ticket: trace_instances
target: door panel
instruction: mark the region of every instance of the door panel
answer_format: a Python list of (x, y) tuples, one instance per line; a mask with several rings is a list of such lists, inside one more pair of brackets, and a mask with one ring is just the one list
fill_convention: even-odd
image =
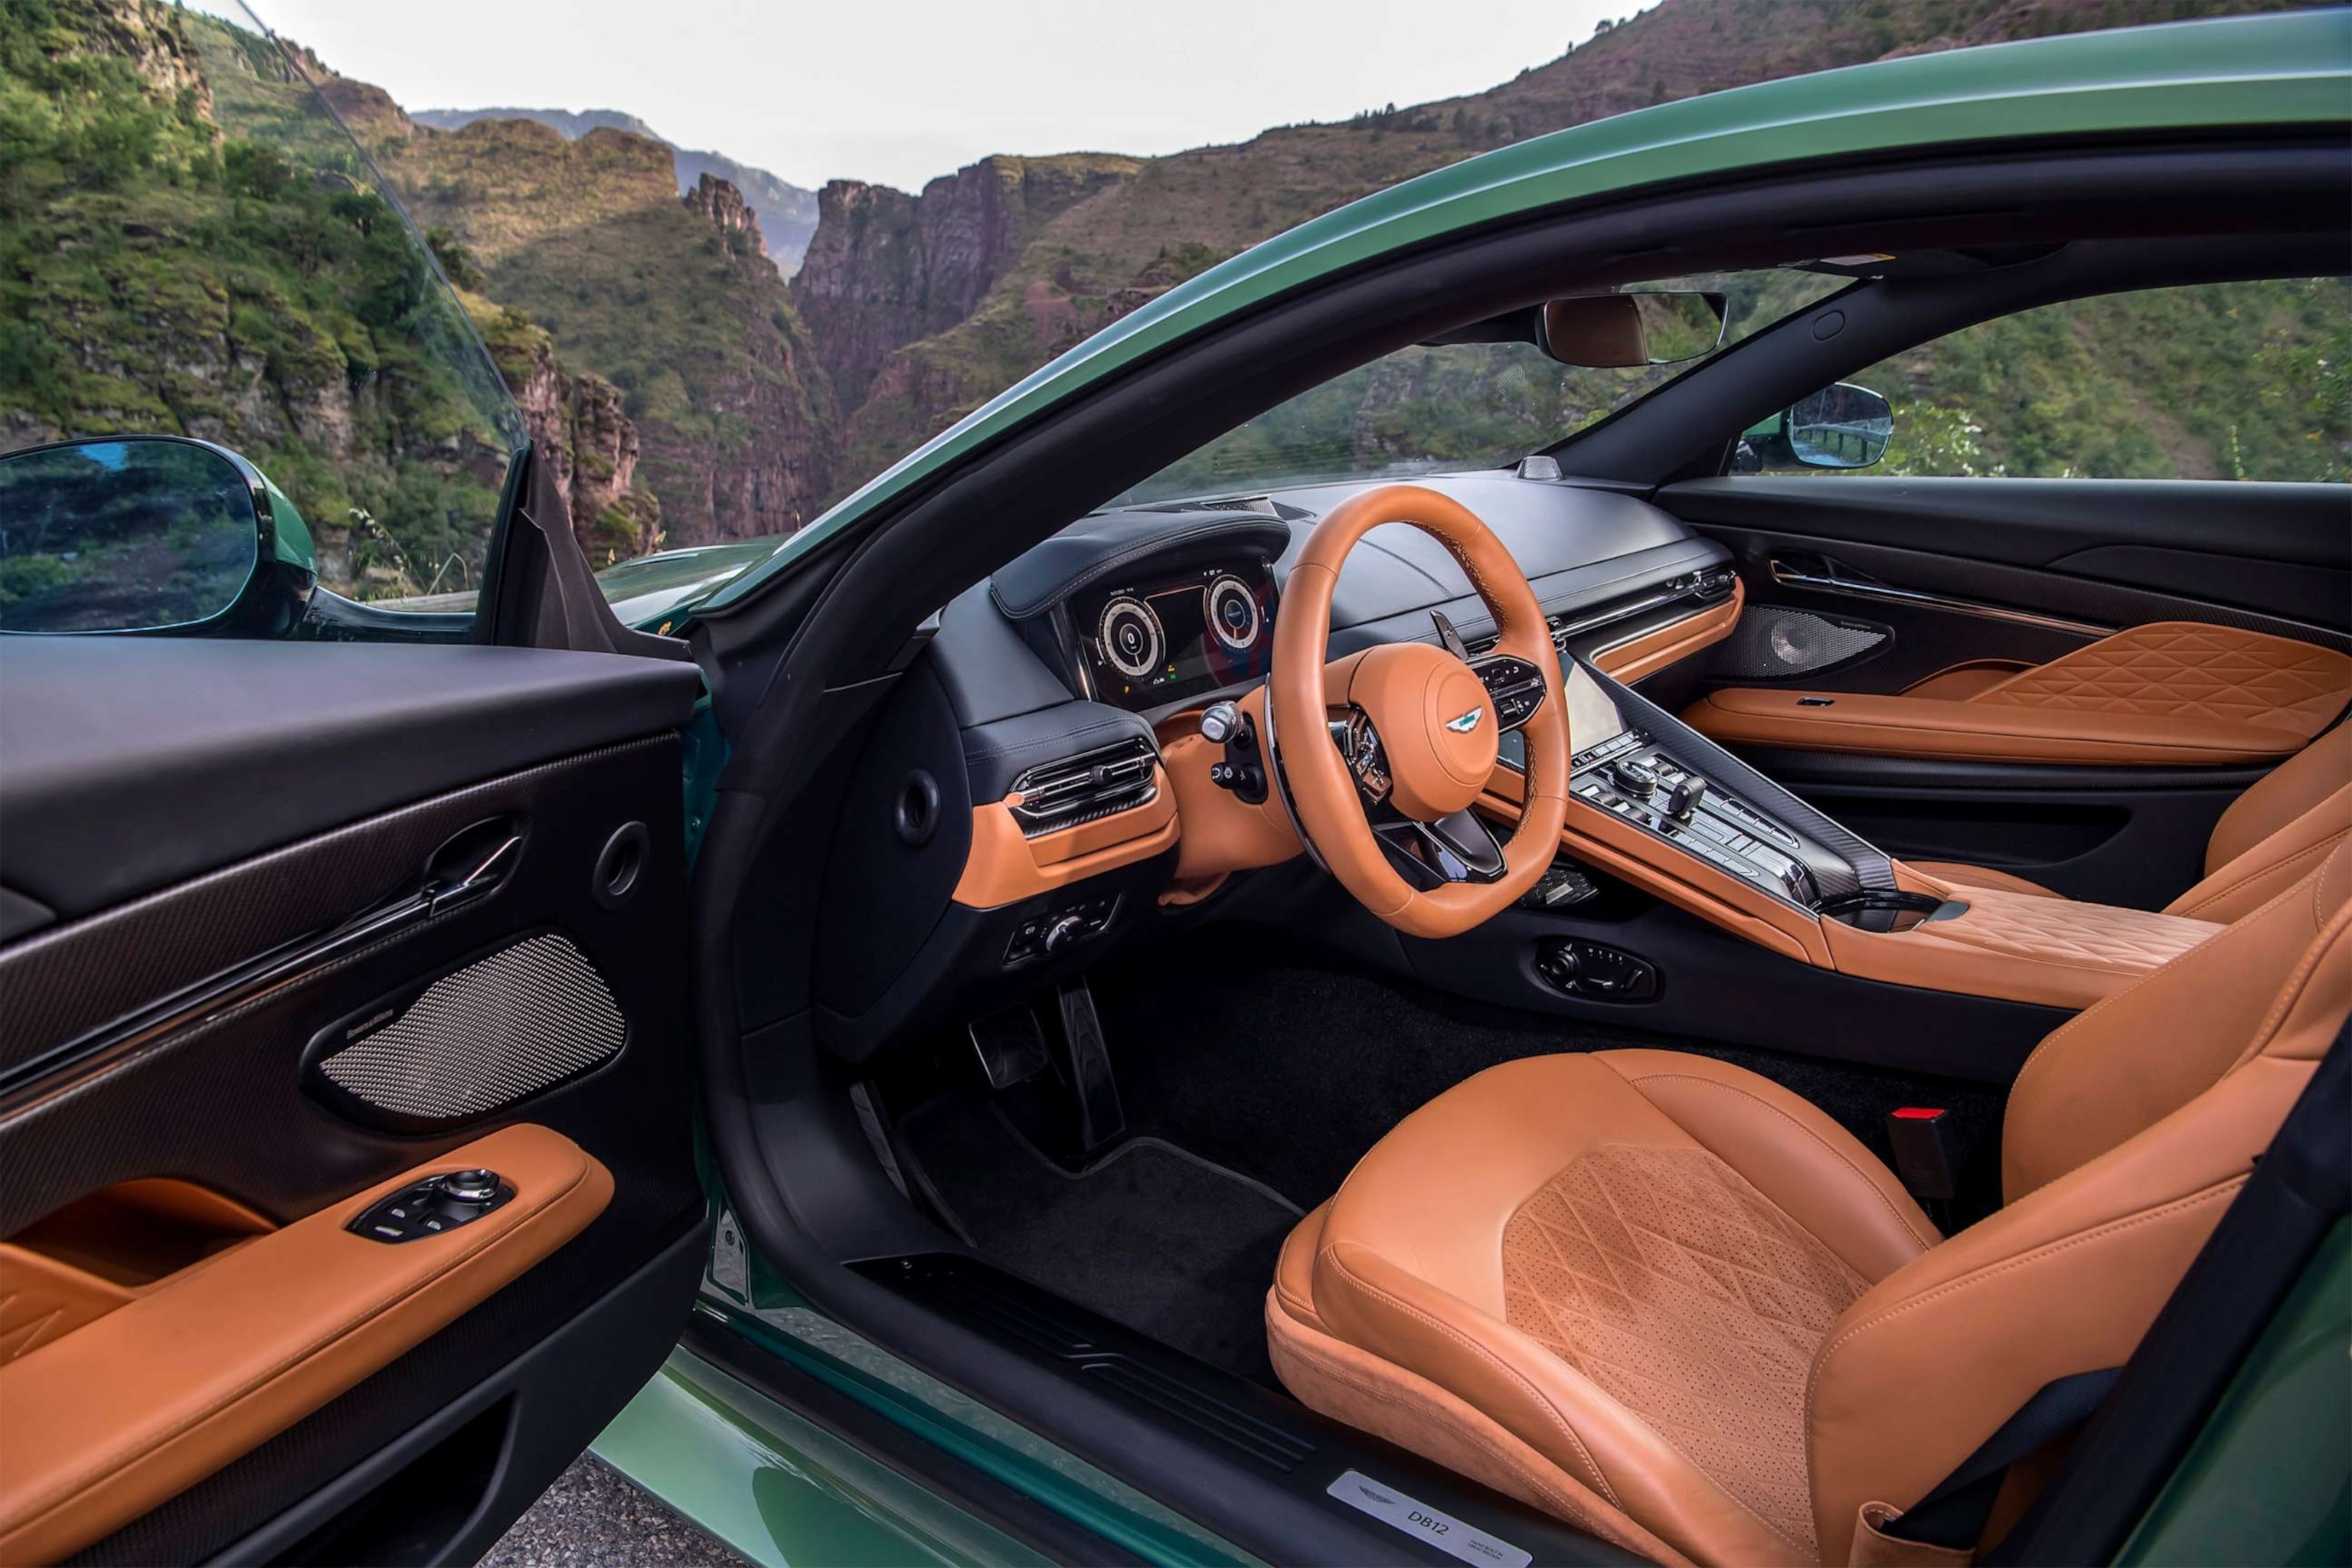
[(1663, 489), (1657, 503), (1734, 549), (1743, 566), (1760, 564), (1770, 534), (1795, 547), (1837, 555), (1843, 545), (1862, 547), (1848, 560), (1895, 584), (2116, 626), (2170, 618), (2197, 618), (2294, 635), (2281, 620), (2342, 635), (2352, 631), (2352, 530), (2347, 530), (2347, 489), (2339, 485), (2132, 480), (1867, 478), (1758, 475), (1691, 481)]
[[(2061, 658), (2125, 626), (2191, 620), (2345, 649), (2352, 644), (2352, 537), (2344, 487), (2311, 484), (1739, 476), (1667, 487), (1658, 502), (1733, 551), (1750, 599), (1741, 636), (1719, 653), (1706, 685), (1964, 699), (1984, 684)], [(1771, 751), (1755, 760), (1896, 856), (1995, 865), (2082, 899), (2158, 906), (2195, 881), (2213, 821), (2261, 770), (2225, 759), (2189, 769), (1874, 757), (1820, 751)]]
[[(10, 823), (0, 873), (62, 917), (0, 949), (0, 1267), (79, 1287), (82, 1321), (36, 1328), (14, 1353), (0, 1319), (0, 1443), (13, 1447), (62, 1405), (97, 1415), (97, 1435), (129, 1444), (142, 1421), (163, 1431), (174, 1408), (244, 1412), (168, 1465), (148, 1454), (78, 1530), (21, 1537), (34, 1466), (0, 1461), (0, 1535), (12, 1560), (88, 1545), (98, 1559), (187, 1560), (223, 1550), (461, 1406), (488, 1413), (460, 1430), (490, 1460), (439, 1485), (447, 1541), (417, 1536), (418, 1513), (341, 1498), (336, 1517), (403, 1531), (396, 1541), (345, 1527), (332, 1556), (429, 1557), (504, 1522), (490, 1511), (528, 1502), (516, 1464), (562, 1464), (593, 1435), (674, 1340), (696, 1279), (703, 1202), (692, 1163), (679, 741), (698, 682), (692, 666), (547, 651), (225, 644), (144, 644), (132, 659), (65, 644), (0, 644), (0, 812)], [(192, 1323), (249, 1312), (294, 1343), (332, 1346), (263, 1402), (195, 1398), (176, 1368), (177, 1303), (206, 1307)], [(453, 1162), (511, 1163), (517, 1196), (466, 1226), (394, 1244), (348, 1233), (362, 1195)], [(61, 692), (150, 719), (58, 740)], [(588, 1185), (542, 1214), (552, 1151), (569, 1151)], [(535, 1396), (504, 1386), (535, 1346), (574, 1363), (539, 1370)], [(171, 879), (125, 900), (123, 864), (170, 868)], [(133, 1364), (145, 1348), (157, 1370), (127, 1386), (79, 1367)], [(81, 849), (19, 852), (26, 820)], [(200, 1370), (234, 1384), (236, 1336)], [(296, 667), (325, 651), (341, 657), (306, 683)]]

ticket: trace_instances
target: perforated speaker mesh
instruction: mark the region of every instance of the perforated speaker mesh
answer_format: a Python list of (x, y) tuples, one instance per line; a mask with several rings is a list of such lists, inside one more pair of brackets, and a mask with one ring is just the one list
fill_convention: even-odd
[(604, 981), (585, 956), (562, 935), (551, 932), (526, 939), (436, 981), (394, 1020), (317, 1064), (326, 1078), (361, 1101), (400, 1115), (431, 1121), (455, 1121), (483, 1115), (594, 1067), (620, 1051), (627, 1026)]
[(1719, 646), (1710, 673), (1717, 677), (1748, 679), (1782, 678), (1809, 673), (1850, 660), (1884, 642), (1887, 634), (1871, 627), (1843, 624), (1808, 612), (1759, 606), (1743, 615), (1730, 637)]

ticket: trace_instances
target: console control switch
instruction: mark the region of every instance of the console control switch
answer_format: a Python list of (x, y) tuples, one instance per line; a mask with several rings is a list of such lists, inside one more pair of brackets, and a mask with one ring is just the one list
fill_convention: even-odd
[(1618, 1003), (1646, 1002), (1658, 997), (1661, 981), (1656, 968), (1646, 960), (1599, 943), (1578, 940), (1547, 940), (1538, 946), (1536, 970), (1552, 988), (1580, 999)]

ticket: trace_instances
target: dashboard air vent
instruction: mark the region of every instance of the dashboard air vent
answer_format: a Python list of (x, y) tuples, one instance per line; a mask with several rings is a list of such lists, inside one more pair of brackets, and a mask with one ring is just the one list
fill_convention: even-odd
[(1158, 792), (1156, 751), (1150, 741), (1139, 735), (1080, 755), (1032, 768), (1019, 776), (1013, 788), (1022, 801), (1011, 809), (1025, 836), (1034, 837), (1151, 803)]

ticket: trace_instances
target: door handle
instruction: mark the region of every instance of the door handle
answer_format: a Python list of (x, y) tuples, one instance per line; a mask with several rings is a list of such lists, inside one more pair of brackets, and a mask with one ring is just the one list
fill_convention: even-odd
[(231, 967), (141, 1010), (122, 1016), (0, 1074), (0, 1107), (51, 1074), (109, 1060), (297, 981), (346, 953), (484, 899), (499, 889), (519, 862), (527, 826), (517, 817), (488, 818), (446, 839), (428, 858), (417, 887), (321, 932), (301, 938)]

